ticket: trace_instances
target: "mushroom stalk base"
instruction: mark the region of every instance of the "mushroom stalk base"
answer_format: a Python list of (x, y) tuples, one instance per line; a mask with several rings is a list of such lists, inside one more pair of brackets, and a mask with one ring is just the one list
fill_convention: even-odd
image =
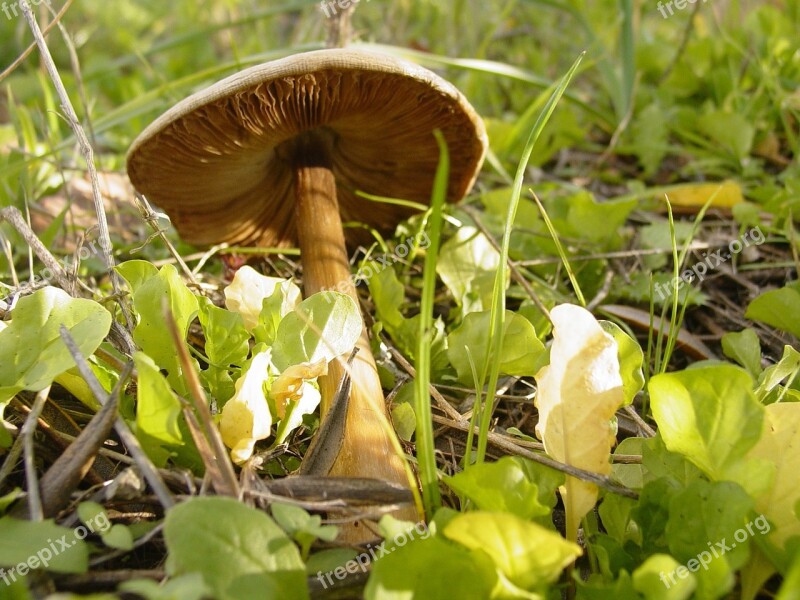
[[(409, 487), (410, 482), (401, 457), (397, 453), (391, 438), (394, 434), (387, 417), (385, 400), (365, 327), (357, 344), (359, 350), (352, 363), (351, 372), (352, 387), (346, 421), (346, 435), (329, 476), (376, 478)], [(296, 205), (296, 224), (303, 268), (305, 296), (321, 291), (332, 290), (347, 294), (359, 305), (359, 300), (352, 280), (336, 193), (335, 179), (328, 165), (319, 165), (319, 160), (309, 166), (303, 165), (295, 167)], [(330, 362), (328, 374), (319, 380), (322, 399), (321, 411), (323, 416), (327, 413), (346, 366), (343, 360)], [(345, 528), (341, 535), (348, 541), (359, 542), (375, 538), (375, 533), (357, 525), (352, 528)], [(417, 514), (413, 507), (395, 514), (400, 518), (416, 520)]]

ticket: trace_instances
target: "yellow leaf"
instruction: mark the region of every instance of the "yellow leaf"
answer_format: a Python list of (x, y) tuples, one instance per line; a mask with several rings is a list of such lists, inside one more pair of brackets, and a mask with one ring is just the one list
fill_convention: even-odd
[(250, 332), (257, 326), (262, 307), (263, 300), (273, 295), (278, 286), (284, 286), (284, 302), (280, 312), (282, 316), (293, 310), (301, 300), (301, 291), (293, 282), (279, 278), (261, 275), (249, 266), (244, 266), (237, 271), (232, 282), (224, 289), (226, 309), (242, 315), (245, 327)]
[(800, 487), (797, 483), (800, 470), (800, 403), (775, 403), (766, 406), (764, 429), (761, 438), (748, 454), (748, 458), (764, 459), (774, 463), (776, 468), (774, 482), (770, 490), (757, 498), (756, 509), (775, 525), (770, 535), (770, 541), (781, 547), (791, 536), (800, 536), (800, 521), (795, 514), (795, 508), (800, 500)]
[(689, 184), (680, 186), (666, 194), (672, 207), (695, 208), (701, 208), (711, 199), (710, 207), (730, 208), (744, 201), (743, 195), (740, 186), (735, 181), (726, 181), (717, 183)]
[(223, 441), (231, 450), (231, 457), (236, 464), (242, 464), (251, 457), (256, 442), (269, 436), (271, 430), (272, 418), (263, 387), (269, 375), (270, 350), (265, 350), (254, 357), (247, 372), (235, 382), (235, 395), (224, 405), (220, 421), (220, 430)]
[(326, 374), (328, 369), (327, 361), (323, 358), (314, 363), (306, 362), (291, 366), (285, 369), (272, 384), (270, 394), (274, 401), (277, 415), (280, 419), (284, 417), (287, 403), (300, 400), (309, 388), (314, 389), (307, 381)]
[[(551, 349), (550, 365), (542, 368), (536, 376), (538, 387), (535, 403), (539, 411), (539, 422), (536, 428), (537, 436), (543, 440), (546, 452), (557, 460), (582, 469), (606, 475), (611, 471), (610, 455), (615, 436), (611, 420), (615, 412), (625, 401), (616, 340), (604, 331), (589, 311), (571, 304), (556, 306), (550, 313), (553, 324), (554, 339)], [(567, 514), (567, 538), (576, 541), (579, 521), (595, 506), (598, 491), (596, 486), (568, 476), (565, 485), (560, 488)]]

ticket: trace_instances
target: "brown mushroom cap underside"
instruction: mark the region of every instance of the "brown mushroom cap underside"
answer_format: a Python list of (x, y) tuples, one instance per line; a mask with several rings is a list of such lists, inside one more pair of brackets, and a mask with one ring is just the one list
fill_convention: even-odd
[[(348, 49), (305, 53), (244, 70), (184, 100), (156, 120), (135, 140), (128, 154), (128, 173), (135, 188), (168, 213), (182, 238), (199, 246), (223, 242), (274, 247), (294, 246), (297, 242), (294, 224), (293, 155), (296, 137), (301, 133), (325, 147), (337, 184), (337, 193), (343, 221), (359, 221), (384, 232), (414, 212), (410, 209), (366, 200), (355, 195), (355, 190), (428, 204), (440, 153), (432, 130), (442, 130), (451, 157), (448, 201), (459, 201), (472, 187), (486, 150), (486, 134), (481, 120), (456, 88), (423, 67), (385, 55)], [(363, 229), (348, 229), (348, 240), (359, 242)]]

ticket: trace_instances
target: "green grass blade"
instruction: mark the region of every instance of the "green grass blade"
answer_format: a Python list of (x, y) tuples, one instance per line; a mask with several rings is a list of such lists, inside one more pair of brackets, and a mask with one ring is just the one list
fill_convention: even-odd
[[(489, 382), (485, 401), (486, 405), (482, 409), (481, 422), (476, 459), (479, 463), (484, 460), (488, 439), (488, 433), (499, 376), (499, 362), (497, 358), (501, 353), (504, 330), (508, 260), (511, 233), (519, 204), (525, 172), (533, 149), (550, 117), (582, 61), (584, 54), (581, 54), (576, 60), (555, 89), (531, 131), (516, 172), (507, 214), (504, 233), (502, 241), (500, 262), (494, 285), (491, 315), (491, 324), (487, 340), (490, 350), (487, 354), (496, 358), (491, 365)], [(481, 398), (480, 390), (477, 390), (479, 401)]]
[(417, 456), (422, 493), (423, 504), (426, 514), (430, 518), (441, 505), (441, 498), (439, 490), (435, 454), (430, 396), (429, 390), (431, 373), (431, 346), (433, 330), (433, 314), (436, 283), (436, 268), (443, 221), (443, 211), (449, 176), (449, 154), (443, 135), (437, 129), (434, 133), (440, 150), (440, 158), (435, 177), (428, 221), (430, 244), (426, 251), (421, 299), (419, 328), (417, 344), (415, 392), (416, 436)]

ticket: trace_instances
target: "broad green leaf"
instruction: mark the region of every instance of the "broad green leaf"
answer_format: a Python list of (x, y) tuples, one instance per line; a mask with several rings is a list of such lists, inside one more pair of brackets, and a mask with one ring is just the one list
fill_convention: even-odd
[(670, 552), (675, 558), (697, 571), (697, 567), (688, 562), (698, 560), (704, 569), (711, 562), (717, 560), (727, 561), (731, 571), (739, 569), (748, 559), (749, 539), (758, 533), (754, 525), (752, 535), (744, 528), (753, 507), (753, 501), (742, 487), (732, 482), (711, 482), (696, 479), (684, 489), (677, 492), (671, 498), (668, 519), (665, 530)]
[(519, 459), (512, 457), (504, 457), (496, 462), (475, 464), (468, 469), (453, 476), (443, 478), (445, 484), (459, 494), (472, 501), (478, 509), (488, 511), (506, 512), (527, 520), (536, 517), (550, 514), (550, 507), (539, 502), (537, 485), (528, 479)]
[(436, 537), (413, 541), (405, 546), (397, 548), (389, 554), (374, 562), (371, 574), (364, 591), (364, 600), (451, 600), (455, 598), (469, 600), (485, 600), (490, 597), (497, 578), (488, 559), (484, 556)]
[(205, 582), (214, 590), (214, 598), (221, 600), (260, 600), (267, 597), (279, 597), (283, 600), (303, 600), (308, 598), (303, 563), (296, 547), (276, 523), (266, 514), (230, 498), (220, 497), (197, 497), (179, 504), (168, 511), (164, 522), (164, 538), (168, 552), (166, 571), (171, 577), (192, 573), (201, 573)]
[(117, 265), (115, 269), (125, 280), (128, 284), (132, 293), (135, 293), (145, 282), (154, 277), (158, 276), (158, 269), (152, 263), (142, 260), (131, 260)]
[[(642, 464), (632, 464), (616, 463), (612, 465), (612, 474), (615, 480), (632, 489), (642, 489), (644, 482), (644, 468)], [(617, 447), (614, 452), (615, 455), (628, 455), (641, 456), (643, 451), (643, 446), (646, 441), (644, 438), (631, 437), (623, 440)]]
[(322, 359), (328, 362), (334, 358), (351, 351), (361, 334), (363, 325), (358, 307), (350, 297), (340, 293), (327, 291), (314, 294), (302, 302), (280, 322), (273, 350), (273, 362), (280, 371), (303, 362), (314, 363)]
[(660, 374), (650, 379), (649, 388), (654, 416), (667, 449), (685, 456), (714, 480), (722, 480), (739, 467), (745, 455), (755, 444), (760, 437), (764, 410), (754, 397), (752, 379), (743, 369), (729, 365), (714, 365), (677, 372)]
[(158, 365), (147, 355), (138, 351), (133, 357), (138, 374), (136, 421), (136, 434), (150, 457), (159, 466), (164, 466), (170, 455), (168, 448), (183, 445), (184, 441), (179, 424), (182, 410), (180, 402), (161, 373)]
[(724, 354), (746, 369), (753, 379), (758, 378), (762, 370), (761, 365), (761, 347), (759, 339), (755, 331), (751, 328), (747, 328), (739, 332), (729, 332), (724, 334), (721, 339), (721, 343)]
[(19, 300), (11, 315), (11, 322), (0, 333), (0, 407), (21, 390), (40, 391), (52, 383), (57, 376), (75, 366), (74, 360), (61, 339), (59, 331), (62, 325), (68, 330), (84, 357), (90, 357), (108, 333), (111, 323), (111, 314), (98, 303), (87, 299), (74, 299), (62, 290), (52, 287), (47, 287)]
[(730, 112), (723, 110), (715, 110), (704, 115), (698, 119), (697, 124), (703, 132), (730, 152), (738, 159), (742, 160), (746, 158), (751, 149), (755, 132), (755, 125), (744, 115), (737, 112)]
[(213, 590), (204, 582), (201, 573), (193, 573), (171, 578), (165, 582), (158, 582), (151, 579), (134, 579), (126, 581), (119, 585), (118, 590), (142, 597), (146, 600), (205, 600), (212, 597)]
[(337, 527), (333, 526), (322, 525), (322, 517), (318, 515), (311, 515), (300, 507), (275, 501), (270, 507), (272, 515), (276, 522), (300, 545), (301, 553), (304, 558), (308, 556), (312, 543), (318, 539), (331, 542), (335, 539), (338, 533)]
[(12, 570), (17, 577), (24, 576), (31, 569), (38, 568), (61, 573), (84, 573), (88, 567), (88, 547), (82, 539), (78, 539), (74, 530), (57, 525), (51, 520), (37, 522), (24, 520), (18, 520), (8, 516), (0, 518), (0, 565), (7, 566), (5, 573), (10, 579)]
[(652, 481), (664, 477), (672, 480), (683, 487), (695, 479), (704, 477), (703, 472), (685, 456), (679, 453), (669, 451), (666, 446), (660, 433), (657, 432), (655, 436), (644, 440), (642, 444), (642, 458), (643, 476), (645, 482)]
[(413, 436), (416, 426), (416, 416), (412, 404), (408, 402), (403, 402), (393, 405), (391, 412), (392, 422), (399, 438), (409, 443)]
[[(580, 468), (607, 475), (611, 472), (610, 453), (615, 440), (615, 432), (611, 420), (617, 410), (625, 401), (616, 340), (602, 329), (590, 312), (579, 306), (564, 304), (554, 307), (551, 313), (554, 329), (554, 339), (550, 354), (550, 364), (537, 373), (538, 392), (535, 401), (540, 414), (535, 433), (543, 440), (546, 452), (555, 459)], [(561, 490), (567, 513), (567, 535), (570, 540), (576, 539), (579, 522), (595, 505), (599, 491), (595, 485), (568, 476), (565, 485)]]
[(164, 314), (164, 303), (169, 308), (176, 322), (181, 335), (184, 340), (189, 326), (198, 311), (198, 303), (196, 298), (183, 282), (177, 270), (173, 265), (167, 264), (155, 273), (151, 268), (142, 266), (140, 261), (131, 261), (119, 265), (117, 269), (131, 287), (134, 307), (138, 317), (138, 322), (133, 333), (134, 340), (143, 352), (149, 356), (158, 367), (167, 371), (167, 379), (172, 387), (182, 395), (187, 395), (187, 390), (182, 371), (174, 346), (169, 337)]
[(240, 365), (246, 360), (249, 350), (249, 344), (250, 336), (245, 328), (241, 315), (215, 306), (207, 298), (198, 297), (200, 311), (198, 315), (205, 337), (205, 352), (211, 364), (217, 367), (226, 368), (231, 365)]
[(749, 305), (745, 314), (746, 318), (759, 321), (788, 332), (796, 337), (800, 337), (800, 290), (793, 286), (787, 286), (782, 288), (765, 292), (753, 300)]
[(513, 587), (528, 591), (545, 591), (548, 585), (556, 580), (564, 569), (582, 554), (580, 547), (564, 539), (560, 535), (541, 526), (507, 513), (501, 513), (476, 511), (459, 515), (446, 524), (443, 532), (446, 537), (472, 550), (482, 550), (492, 559), (500, 576)]
[(773, 397), (769, 394), (777, 388), (782, 389), (778, 387), (781, 382), (787, 378), (796, 379), (798, 370), (800, 370), (800, 353), (791, 346), (786, 345), (782, 356), (779, 362), (765, 369), (758, 378), (759, 383), (756, 394), (760, 401), (767, 402), (776, 400), (778, 396)]
[(491, 306), (492, 292), (500, 258), (499, 254), (486, 237), (475, 228), (462, 225), (457, 231), (454, 236), (442, 244), (436, 271), (462, 309), (462, 314), (477, 311), (488, 310)]
[(642, 368), (644, 357), (641, 347), (636, 340), (632, 338), (613, 322), (600, 320), (600, 325), (606, 333), (612, 336), (618, 345), (618, 357), (624, 392), (625, 404), (630, 404), (636, 395), (644, 386), (644, 376)]
[(688, 600), (695, 589), (697, 584), (694, 575), (690, 572), (684, 578), (678, 575), (677, 570), (680, 565), (670, 554), (654, 554), (647, 558), (633, 573), (633, 585), (635, 590), (641, 594), (647, 600)]
[[(496, 359), (490, 353), (487, 357), (487, 338), (486, 333), (490, 328), (491, 311), (487, 310), (467, 314), (460, 325), (447, 338), (448, 347), (447, 354), (450, 361), (457, 371), (459, 382), (471, 386), (481, 383), (474, 381), (470, 357), (479, 376), (486, 372), (491, 361)], [(506, 311), (505, 324), (499, 370), (505, 375), (528, 376), (534, 375), (544, 348), (533, 327), (527, 319), (510, 311)]]
[[(381, 268), (376, 262), (368, 263), (375, 266), (369, 271), (374, 274), (366, 280), (374, 303), (378, 326), (383, 328), (389, 335), (402, 353), (411, 359), (415, 358), (417, 350), (417, 339), (421, 315), (405, 318), (400, 308), (407, 304), (405, 297), (405, 289), (392, 268)], [(450, 367), (446, 352), (446, 340), (443, 321), (438, 317), (434, 322), (431, 344), (431, 372), (435, 375)]]

